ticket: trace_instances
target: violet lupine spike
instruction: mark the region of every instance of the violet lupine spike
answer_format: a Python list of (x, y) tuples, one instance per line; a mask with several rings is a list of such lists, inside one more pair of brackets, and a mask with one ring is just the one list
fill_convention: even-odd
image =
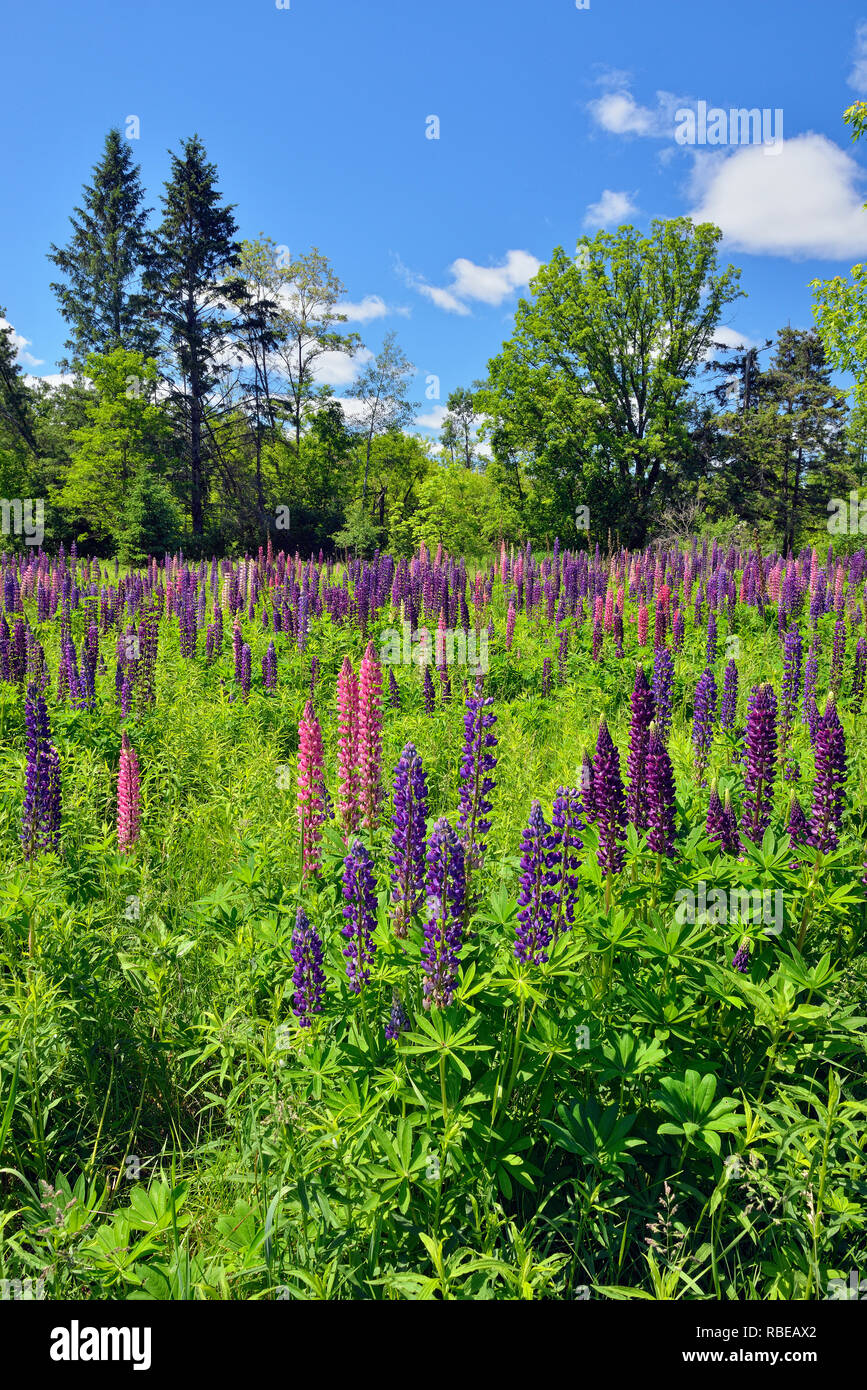
[(865, 688), (865, 675), (867, 675), (867, 638), (860, 637), (856, 645), (854, 658), (852, 682), (850, 701), (850, 708), (856, 713), (860, 712)]
[(838, 846), (845, 804), (845, 787), (847, 775), (847, 764), (845, 736), (833, 696), (829, 694), (825, 712), (819, 721), (815, 743), (815, 758), (816, 772), (809, 828), (809, 844), (824, 854), (835, 850)]
[(377, 902), (371, 854), (361, 840), (356, 837), (345, 860), (343, 873), (344, 923), (342, 933), (348, 944), (343, 948), (350, 992), (360, 993), (370, 976), (370, 970), (375, 954), (374, 934), (377, 917)]
[(396, 1041), (402, 1033), (411, 1029), (411, 1021), (408, 1016), (398, 991), (394, 989), (393, 993), (390, 1017), (385, 1029), (385, 1037), (387, 1041)]
[(25, 700), (25, 716), (27, 736), (27, 767), (25, 796), (22, 811), (21, 837), (25, 859), (30, 860), (45, 852), (58, 851), (61, 811), (61, 792), (58, 754), (51, 740), (51, 733), (44, 696), (34, 684), (27, 689)]
[(627, 801), (627, 816), (638, 831), (647, 829), (648, 801), (646, 770), (646, 762), (650, 738), (650, 727), (655, 715), (654, 697), (643, 667), (640, 663), (637, 668), (631, 700), (630, 747), (627, 765), (628, 780)]
[[(786, 830), (792, 846), (808, 846), (810, 837), (809, 823), (799, 798), (793, 793), (791, 798)], [(796, 858), (788, 862), (790, 869), (797, 870), (802, 866), (802, 861)]]
[(595, 821), (594, 772), (593, 762), (586, 748), (583, 753), (581, 776), (581, 788), (582, 802), (586, 818), (590, 822)]
[(252, 658), (251, 647), (246, 643), (242, 644), (239, 668), (239, 681), (244, 701), (248, 700), (251, 686), (252, 664)]
[(802, 709), (802, 722), (806, 724), (811, 723), (811, 705), (815, 700), (816, 685), (818, 677), (818, 658), (815, 646), (811, 646), (810, 650), (804, 665), (804, 675)]
[(265, 654), (262, 659), (263, 684), (266, 691), (270, 693), (276, 691), (277, 679), (277, 662), (275, 646), (273, 641), (271, 641)]
[(297, 811), (301, 849), (302, 881), (319, 870), (321, 859), (321, 829), (325, 819), (322, 792), (324, 785), (324, 768), (322, 734), (312, 703), (308, 699), (299, 727), (299, 746), (297, 770)]
[(316, 930), (311, 925), (303, 910), (298, 908), (291, 943), (291, 957), (294, 965), (293, 982), (293, 1010), (302, 1028), (311, 1028), (314, 1016), (321, 1013), (325, 991), (325, 975), (322, 965), (322, 943)]
[(722, 729), (733, 729), (735, 725), (738, 691), (738, 669), (734, 660), (730, 658), (725, 669), (720, 714), (720, 725)]
[(748, 974), (750, 963), (750, 944), (748, 939), (744, 938), (738, 950), (733, 957), (732, 964), (733, 969), (742, 974)]
[(426, 713), (429, 717), (433, 714), (435, 706), (435, 690), (429, 665), (425, 665), (424, 690), (425, 707)]
[(600, 867), (607, 873), (616, 873), (622, 869), (625, 858), (624, 838), (627, 822), (624, 790), (621, 776), (619, 753), (613, 742), (604, 717), (600, 723), (596, 752), (593, 765), (593, 789), (594, 817), (599, 833), (599, 847), (597, 856)]
[(556, 941), (560, 933), (570, 930), (573, 926), (575, 906), (580, 890), (580, 875), (576, 872), (580, 864), (580, 852), (583, 848), (581, 833), (583, 827), (581, 794), (577, 788), (559, 787), (553, 802), (551, 839), (552, 855), (552, 866), (555, 876), (556, 909), (553, 920), (553, 936)]
[(784, 640), (783, 673), (780, 710), (781, 726), (781, 743), (785, 743), (794, 720), (801, 683), (803, 648), (800, 630), (795, 624), (786, 633)]
[(125, 730), (122, 734), (122, 742), (118, 774), (118, 794), (117, 827), (118, 847), (122, 852), (131, 848), (138, 841), (140, 830), (140, 774), (137, 754), (130, 742), (128, 735)]
[(777, 703), (772, 687), (767, 683), (753, 688), (750, 696), (745, 737), (745, 767), (744, 774), (746, 793), (741, 831), (755, 843), (760, 844), (764, 834), (770, 825), (777, 754)]
[(652, 723), (648, 747), (646, 765), (648, 814), (647, 821), (647, 841), (650, 851), (671, 858), (675, 857), (675, 821), (676, 795), (673, 768), (667, 749)]
[(427, 852), (426, 895), (426, 919), (421, 957), (424, 977), (423, 988), (423, 1002), (425, 1010), (446, 1008), (453, 1001), (462, 944), (464, 906), (467, 887), (464, 845), (446, 819), (441, 817), (432, 829)]
[(381, 768), (382, 752), (382, 672), (374, 652), (372, 640), (366, 648), (359, 673), (358, 736), (359, 804), (361, 815), (361, 825), (368, 830), (374, 830), (378, 825), (382, 794)]
[(522, 835), (521, 872), (518, 902), (519, 906), (514, 951), (516, 958), (523, 964), (540, 964), (546, 962), (553, 931), (553, 918), (556, 895), (554, 888), (557, 881), (557, 855), (552, 846), (552, 836), (538, 801), (533, 801), (528, 824)]
[(390, 704), (393, 709), (400, 709), (401, 705), (400, 692), (393, 669), (389, 668), (389, 698)]
[(491, 731), (497, 719), (491, 710), (493, 699), (477, 693), (467, 697), (465, 702), (466, 712), (464, 719), (465, 734), (460, 773), (461, 782), (459, 828), (466, 848), (468, 869), (478, 867), (483, 858), (491, 823), (489, 817), (492, 807), (490, 796), (495, 784), (493, 774), (498, 760), (491, 750), (497, 747), (497, 738)]
[(693, 740), (697, 778), (702, 786), (712, 743), (716, 716), (717, 688), (713, 673), (708, 667), (700, 678), (696, 688), (694, 703)]
[(715, 779), (711, 785), (710, 795), (706, 823), (706, 833), (711, 840), (722, 843), (725, 832), (725, 816), (723, 804), (719, 794)]
[(672, 715), (673, 664), (671, 654), (666, 646), (660, 646), (655, 649), (654, 660), (653, 691), (657, 729), (660, 740), (667, 744), (671, 729)]
[(407, 743), (395, 768), (394, 783), (394, 832), (392, 836), (392, 898), (394, 906), (393, 925), (396, 938), (406, 938), (411, 918), (420, 910), (424, 892), (426, 840), (427, 784), (421, 759), (414, 745)]

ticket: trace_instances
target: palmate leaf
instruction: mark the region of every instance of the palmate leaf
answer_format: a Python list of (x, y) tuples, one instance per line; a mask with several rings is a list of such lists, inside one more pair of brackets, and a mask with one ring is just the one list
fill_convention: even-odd
[(746, 1123), (745, 1114), (737, 1112), (740, 1104), (735, 1098), (726, 1097), (714, 1103), (717, 1087), (717, 1077), (710, 1073), (702, 1077), (697, 1071), (688, 1070), (682, 1080), (672, 1077), (661, 1078), (659, 1091), (653, 1097), (661, 1109), (672, 1117), (672, 1121), (658, 1126), (658, 1134), (682, 1135), (687, 1143), (695, 1143), (709, 1148), (717, 1155), (720, 1151), (720, 1133), (732, 1132)]
[(562, 1103), (556, 1108), (561, 1123), (548, 1120), (542, 1120), (543, 1126), (551, 1135), (558, 1146), (612, 1175), (621, 1175), (624, 1167), (635, 1163), (628, 1151), (643, 1144), (641, 1139), (627, 1137), (637, 1119), (637, 1115), (620, 1115), (616, 1102), (603, 1109), (593, 1098), (576, 1103), (570, 1112)]

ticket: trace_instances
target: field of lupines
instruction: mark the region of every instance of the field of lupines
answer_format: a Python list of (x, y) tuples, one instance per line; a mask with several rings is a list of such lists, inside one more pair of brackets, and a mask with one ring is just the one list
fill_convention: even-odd
[(805, 551), (794, 558), (692, 544), (671, 552), (546, 554), (507, 549), (478, 570), (444, 554), (339, 563), (270, 553), (199, 564), (174, 556), (134, 574), (74, 554), (3, 556), (0, 631), (0, 1278), (27, 1280), (45, 1298), (420, 1299), (820, 1299), (867, 1273), (864, 1026), (867, 823), (864, 712), (867, 557)]

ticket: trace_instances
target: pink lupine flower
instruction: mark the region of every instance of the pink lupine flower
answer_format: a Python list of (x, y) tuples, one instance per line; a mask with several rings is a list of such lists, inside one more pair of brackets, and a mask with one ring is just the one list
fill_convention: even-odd
[(358, 756), (359, 800), (362, 827), (372, 830), (377, 826), (380, 802), (382, 798), (381, 778), (382, 734), (382, 672), (374, 653), (373, 643), (369, 642), (362, 661), (359, 675), (358, 714)]
[(358, 683), (350, 658), (345, 655), (337, 684), (338, 722), (338, 746), (337, 763), (338, 785), (338, 810), (347, 839), (358, 827), (359, 817), (357, 760), (358, 756)]
[(140, 780), (138, 758), (125, 730), (122, 735), (122, 744), (118, 775), (118, 808), (117, 825), (118, 845), (121, 852), (131, 848), (139, 838), (140, 822)]
[(505, 646), (507, 651), (511, 650), (513, 640), (516, 617), (516, 610), (513, 602), (510, 602), (507, 618)]
[(322, 733), (314, 712), (312, 702), (308, 700), (299, 727), (299, 744), (297, 782), (297, 809), (301, 842), (302, 879), (319, 869), (321, 829), (325, 817), (324, 804), (324, 779)]
[(642, 602), (639, 607), (638, 614), (638, 644), (641, 648), (647, 645), (648, 627), (648, 609), (646, 603)]

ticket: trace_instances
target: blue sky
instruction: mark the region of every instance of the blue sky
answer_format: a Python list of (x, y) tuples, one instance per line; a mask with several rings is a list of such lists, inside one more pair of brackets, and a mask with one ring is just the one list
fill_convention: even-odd
[[(449, 389), (477, 378), (509, 332), (514, 306), (536, 264), (587, 230), (689, 213), (718, 222), (726, 234), (722, 257), (740, 266), (747, 296), (732, 307), (730, 340), (761, 341), (785, 323), (811, 327), (809, 279), (840, 274), (867, 256), (866, 151), (852, 145), (841, 112), (867, 89), (867, 0), (819, 5), (810, 0), (730, 0), (723, 6), (686, 4), (681, 0), (593, 0), (582, 10), (571, 0), (440, 0), (294, 0), (283, 10), (272, 0), (78, 0), (74, 6), (8, 6), (4, 19), (4, 137), (0, 144), (0, 180), (5, 204), (0, 226), (0, 294), (28, 373), (51, 375), (67, 335), (48, 284), (55, 273), (44, 252), (68, 239), (68, 219), (110, 126), (140, 118), (134, 153), (155, 209), (168, 164), (167, 149), (197, 130), (216, 165), (245, 237), (264, 232), (296, 253), (318, 245), (344, 282), (355, 328), (374, 352), (391, 328), (418, 370), (412, 388), (421, 419), (435, 425)], [(674, 138), (679, 112), (709, 107), (782, 110), (783, 145), (773, 153), (753, 145), (681, 145)], [(335, 363), (336, 384), (349, 395), (354, 364)], [(429, 375), (440, 377), (440, 402), (425, 397)], [(439, 117), (439, 139), (427, 139), (430, 116)]]

